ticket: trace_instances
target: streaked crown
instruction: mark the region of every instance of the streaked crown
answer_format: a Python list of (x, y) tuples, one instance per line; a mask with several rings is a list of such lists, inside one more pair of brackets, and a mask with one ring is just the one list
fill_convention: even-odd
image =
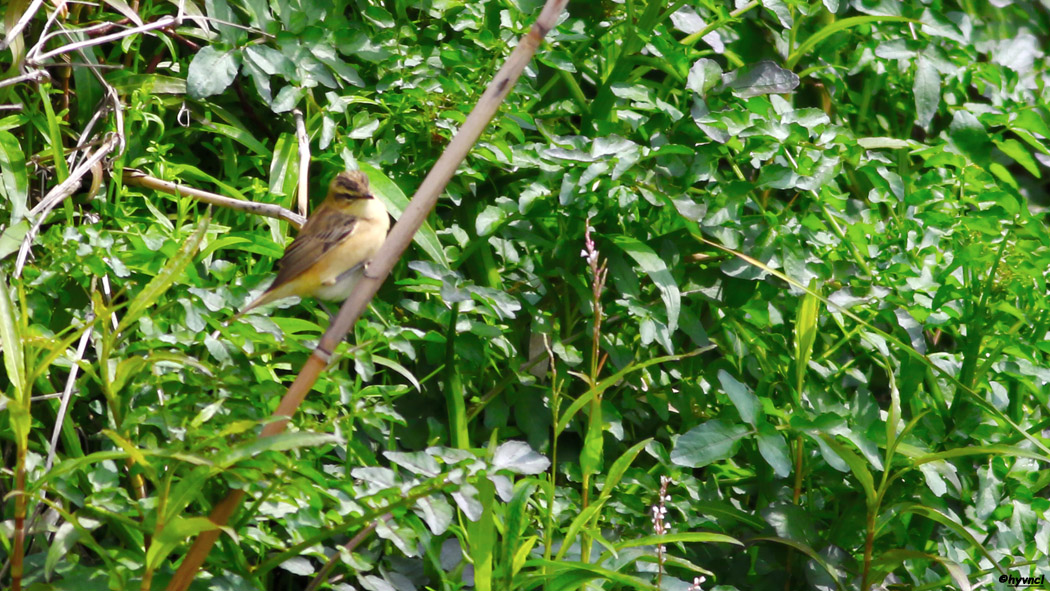
[(373, 197), (370, 192), (369, 187), (369, 181), (367, 176), (364, 172), (358, 171), (340, 172), (330, 183), (328, 193), (330, 197), (348, 200), (363, 199), (370, 199)]

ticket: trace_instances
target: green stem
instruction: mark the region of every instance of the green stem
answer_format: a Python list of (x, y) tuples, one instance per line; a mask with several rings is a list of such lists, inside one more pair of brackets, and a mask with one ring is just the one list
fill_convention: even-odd
[(466, 426), (465, 394), (461, 376), (457, 370), (455, 362), (455, 343), (459, 306), (458, 302), (452, 305), (446, 336), (446, 358), (445, 362), (446, 380), (446, 397), (449, 416), (449, 427), (453, 447), (460, 449), (469, 449), (469, 439)]

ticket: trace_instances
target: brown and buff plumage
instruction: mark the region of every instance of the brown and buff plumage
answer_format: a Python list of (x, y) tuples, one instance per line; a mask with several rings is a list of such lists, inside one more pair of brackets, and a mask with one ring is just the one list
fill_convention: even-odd
[(359, 279), (364, 267), (383, 243), (389, 228), (389, 216), (384, 206), (370, 193), (368, 178), (362, 171), (342, 172), (331, 181), (326, 198), (311, 215), (278, 263), (278, 274), (268, 289), (228, 321), (233, 322), (249, 311), (259, 306), (291, 296), (314, 296), (324, 300), (341, 301), (347, 297)]

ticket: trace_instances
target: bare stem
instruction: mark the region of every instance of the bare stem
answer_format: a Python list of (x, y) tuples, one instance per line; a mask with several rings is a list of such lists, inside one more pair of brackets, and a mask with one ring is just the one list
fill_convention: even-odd
[(301, 227), (305, 221), (304, 217), (296, 213), (274, 204), (261, 203), (232, 198), (156, 178), (134, 169), (125, 169), (123, 179), (124, 184), (144, 187), (170, 194), (187, 196), (209, 204), (243, 211), (254, 214), (283, 220), (287, 221), (296, 227)]

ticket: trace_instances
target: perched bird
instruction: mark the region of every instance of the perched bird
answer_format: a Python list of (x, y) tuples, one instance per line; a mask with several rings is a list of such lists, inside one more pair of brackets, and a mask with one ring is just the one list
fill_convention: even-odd
[(324, 300), (341, 301), (346, 299), (360, 278), (366, 264), (382, 245), (390, 225), (388, 212), (382, 203), (370, 193), (368, 177), (361, 171), (341, 172), (330, 182), (326, 198), (310, 216), (278, 263), (278, 273), (270, 288), (227, 322), (231, 323), (256, 307), (291, 296), (314, 296)]

